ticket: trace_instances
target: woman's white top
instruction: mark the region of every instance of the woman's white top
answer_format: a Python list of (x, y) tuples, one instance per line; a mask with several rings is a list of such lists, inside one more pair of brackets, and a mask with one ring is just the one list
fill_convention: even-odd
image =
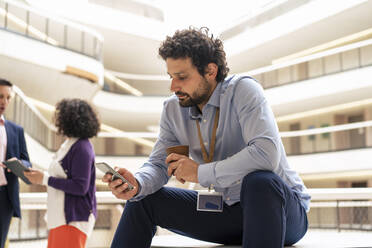
[[(67, 179), (67, 174), (65, 173), (61, 164), (62, 159), (64, 158), (72, 146), (78, 139), (76, 138), (67, 138), (65, 142), (61, 146), (54, 156), (48, 170), (48, 173), (44, 172), (43, 184), (47, 186), (48, 197), (47, 198), (47, 227), (49, 230), (66, 224), (65, 211), (64, 213), (65, 192), (61, 190), (48, 186), (48, 180), (49, 176)], [(77, 228), (83, 232), (89, 237), (93, 230), (95, 222), (95, 216), (92, 214), (90, 214), (88, 221), (75, 221), (68, 224)]]

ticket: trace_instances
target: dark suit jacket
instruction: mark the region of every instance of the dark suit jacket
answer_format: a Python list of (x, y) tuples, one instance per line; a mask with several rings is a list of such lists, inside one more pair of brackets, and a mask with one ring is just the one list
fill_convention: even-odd
[[(23, 164), (28, 167), (31, 167), (31, 163), (29, 162), (29, 158), (25, 141), (23, 128), (9, 121), (5, 120), (5, 126), (7, 137), (7, 146), (6, 155), (5, 159), (7, 160), (13, 157), (15, 157), (22, 161)], [(20, 205), (19, 194), (19, 186), (18, 177), (12, 173), (7, 172), (7, 170), (4, 170), (8, 183), (7, 187), (8, 195), (10, 200), (10, 204), (12, 205), (14, 212), (13, 217), (21, 217)]]

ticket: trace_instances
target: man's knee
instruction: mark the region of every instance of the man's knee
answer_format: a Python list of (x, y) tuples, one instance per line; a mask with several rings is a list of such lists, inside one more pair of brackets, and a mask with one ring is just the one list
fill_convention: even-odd
[(269, 187), (276, 178), (277, 177), (274, 172), (269, 171), (259, 170), (260, 171), (255, 171), (246, 175), (243, 179), (242, 187), (246, 188), (246, 190), (253, 190), (259, 188), (263, 187), (261, 188)]
[(280, 193), (280, 183), (277, 181), (281, 179), (274, 173), (270, 171), (264, 171), (256, 171), (249, 174), (244, 177), (241, 190), (241, 198), (243, 199), (247, 197), (249, 198), (266, 197), (270, 195)]

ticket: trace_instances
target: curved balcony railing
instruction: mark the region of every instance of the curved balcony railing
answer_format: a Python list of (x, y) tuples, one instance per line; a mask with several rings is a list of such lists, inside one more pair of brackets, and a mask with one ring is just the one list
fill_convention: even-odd
[[(308, 190), (312, 198), (310, 205), (310, 212), (308, 213), (309, 227), (319, 229), (318, 228), (344, 230), (355, 230), (372, 231), (372, 218), (371, 214), (372, 206), (372, 188), (316, 188)], [(45, 218), (47, 193), (43, 192), (33, 193), (20, 193), (22, 214), (24, 218), (14, 220), (10, 228), (9, 239), (14, 242), (22, 240), (43, 239), (47, 238), (47, 232)], [(103, 191), (96, 193), (98, 205), (98, 215), (94, 231), (106, 231), (108, 237), (112, 237), (123, 209), (124, 201), (115, 198), (111, 192)], [(99, 234), (100, 240), (94, 240), (95, 246), (105, 247), (109, 244), (111, 240), (105, 240)], [(94, 239), (94, 237), (89, 238)]]
[(308, 214), (310, 228), (338, 229), (339, 230), (355, 230), (372, 231), (372, 218), (371, 214), (372, 206), (372, 188), (321, 188), (317, 189), (308, 189), (312, 199), (310, 212)]
[[(56, 127), (48, 120), (47, 120), (18, 87), (13, 86), (14, 95), (6, 113), (6, 118), (22, 126), (29, 135), (49, 150), (56, 151), (60, 146), (64, 139), (62, 136), (58, 135)], [(91, 139), (97, 155), (111, 155), (134, 156), (145, 155), (149, 154), (154, 143), (153, 141), (156, 137), (147, 133), (137, 133), (125, 132), (112, 128), (111, 132), (100, 132), (97, 137)], [(126, 147), (126, 149), (122, 149), (122, 147)]]
[(368, 147), (372, 147), (372, 120), (365, 121), (338, 125), (315, 128), (312, 125), (310, 129), (304, 130), (292, 131), (284, 132), (280, 132), (286, 151), (288, 155), (294, 155), (309, 154), (321, 152), (328, 152), (355, 149)]
[(88, 56), (100, 61), (102, 60), (102, 55), (103, 37), (95, 31), (87, 27), (43, 13), (23, 4), (9, 0), (0, 0), (0, 28), (17, 34), (23, 35), (29, 38), (43, 42), (50, 45), (69, 50)]
[[(286, 151), (288, 155), (295, 155), (345, 150), (368, 147), (372, 147), (372, 119), (360, 122), (294, 131), (280, 132)], [(51, 151), (56, 151), (64, 139), (57, 134), (55, 126), (50, 123), (33, 105), (22, 92), (21, 90), (14, 86), (14, 98), (11, 103), (7, 112), (6, 117), (24, 127), (27, 133), (41, 144)], [(145, 156), (150, 154), (152, 146), (157, 137), (157, 133), (145, 132), (124, 132), (116, 129), (109, 132), (100, 132), (98, 137), (91, 139), (97, 155), (130, 156)]]
[(371, 53), (372, 45), (372, 39), (368, 39), (328, 50), (288, 61), (289, 62), (283, 62), (242, 73), (243, 74), (252, 76), (258, 80), (262, 85), (266, 89), (315, 78), (364, 67), (372, 65)]
[(56, 151), (63, 141), (63, 138), (57, 134), (57, 130), (55, 126), (51, 124), (49, 120), (48, 120), (39, 112), (18, 87), (13, 86), (14, 95), (10, 105), (6, 113), (6, 118), (22, 126), (27, 133), (33, 138), (49, 150)]
[[(372, 66), (372, 39), (361, 41), (320, 52), (311, 55), (272, 65), (241, 73), (243, 75), (250, 75), (257, 79), (265, 89), (276, 87), (301, 81), (315, 78), (364, 67)], [(145, 83), (156, 82), (166, 84), (170, 82), (168, 76), (133, 74), (110, 71), (112, 75), (120, 79), (134, 89), (137, 82)], [(105, 90), (115, 93), (124, 94), (129, 91), (125, 89), (119, 84), (112, 80), (108, 80), (108, 84)], [(162, 86), (163, 90), (156, 93), (156, 95), (169, 95), (169, 89)], [(149, 93), (144, 93), (144, 95), (149, 95)], [(109, 84), (113, 84), (112, 88)]]

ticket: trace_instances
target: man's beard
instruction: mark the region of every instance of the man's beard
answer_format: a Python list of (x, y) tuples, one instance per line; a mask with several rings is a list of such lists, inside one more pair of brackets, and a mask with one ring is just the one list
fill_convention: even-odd
[(186, 96), (187, 98), (183, 100), (179, 99), (179, 103), (181, 107), (190, 107), (205, 103), (208, 101), (211, 94), (211, 85), (203, 78), (204, 79), (200, 82), (198, 87), (196, 91), (192, 93), (192, 96), (188, 95), (190, 94), (184, 93), (179, 91), (175, 93), (178, 96)]

